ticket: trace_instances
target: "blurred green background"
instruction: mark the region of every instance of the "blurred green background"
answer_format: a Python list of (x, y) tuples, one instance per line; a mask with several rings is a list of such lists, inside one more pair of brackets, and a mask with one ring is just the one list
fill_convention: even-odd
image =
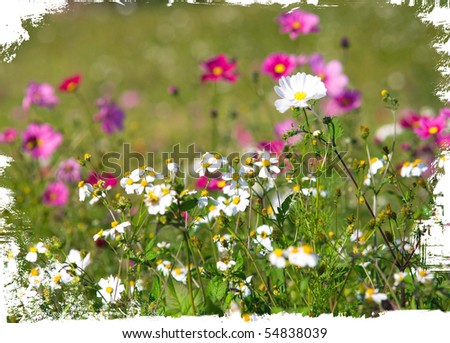
[[(160, 151), (175, 143), (188, 144), (194, 142), (205, 150), (210, 148), (210, 129), (209, 112), (213, 106), (219, 109), (220, 134), (225, 137), (236, 123), (230, 120), (229, 112), (237, 112), (237, 119), (254, 134), (256, 139), (273, 139), (273, 124), (288, 117), (277, 112), (272, 103), (277, 98), (272, 89), (275, 83), (269, 76), (261, 75), (258, 87), (264, 92), (263, 102), (257, 95), (252, 73), (260, 71), (261, 63), (268, 54), (278, 52), (310, 54), (314, 52), (321, 52), (326, 60), (339, 59), (345, 62), (345, 73), (349, 76), (352, 88), (359, 89), (363, 95), (363, 105), (359, 113), (347, 115), (342, 121), (357, 132), (360, 124), (378, 125), (390, 122), (391, 117), (381, 100), (380, 89), (387, 88), (400, 99), (401, 107), (409, 107), (419, 110), (426, 105), (437, 110), (443, 105), (433, 93), (442, 78), (435, 69), (440, 57), (432, 47), (432, 42), (438, 33), (436, 27), (424, 25), (417, 17), (416, 7), (392, 6), (380, 1), (362, 1), (327, 1), (340, 6), (318, 7), (300, 4), (301, 9), (315, 13), (320, 17), (320, 33), (297, 37), (293, 42), (286, 34), (280, 34), (276, 18), (281, 13), (293, 7), (254, 5), (249, 6), (215, 5), (176, 3), (169, 8), (166, 1), (150, 1), (122, 6), (111, 4), (74, 5), (62, 14), (47, 15), (39, 27), (27, 26), (31, 38), (20, 47), (13, 63), (0, 63), (0, 128), (14, 126), (23, 129), (37, 114), (24, 114), (20, 109), (25, 89), (29, 81), (48, 82), (56, 87), (64, 77), (81, 72), (83, 79), (80, 91), (89, 102), (91, 115), (96, 112), (95, 99), (107, 93), (120, 103), (123, 93), (130, 90), (139, 93), (139, 105), (126, 111), (125, 131), (120, 134), (120, 139), (131, 142), (135, 150)], [(236, 84), (217, 83), (218, 102), (213, 105), (214, 84), (200, 84), (199, 62), (219, 53), (237, 58), (240, 77)], [(75, 98), (68, 95), (60, 95), (62, 104), (53, 111), (40, 110), (38, 119), (51, 122), (63, 133), (77, 128), (76, 123), (88, 123), (90, 119)], [(348, 37), (351, 45), (345, 58), (339, 43), (342, 37)], [(166, 90), (171, 83), (181, 90), (178, 98), (171, 97)]]

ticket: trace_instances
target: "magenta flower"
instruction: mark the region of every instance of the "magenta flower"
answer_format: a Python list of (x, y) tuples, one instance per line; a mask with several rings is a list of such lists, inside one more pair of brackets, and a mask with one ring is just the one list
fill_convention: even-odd
[(4, 143), (7, 144), (11, 143), (15, 141), (17, 137), (17, 130), (14, 128), (8, 128), (1, 132), (0, 133), (0, 143)]
[(221, 180), (214, 178), (209, 179), (209, 178), (205, 176), (203, 176), (201, 177), (196, 179), (196, 188), (201, 189), (205, 189), (203, 188), (207, 187), (207, 190), (220, 190), (219, 183)]
[(62, 134), (54, 130), (51, 125), (47, 124), (31, 123), (23, 133), (22, 138), (22, 149), (26, 152), (30, 153), (33, 158), (49, 158), (62, 142), (63, 138)]
[(250, 147), (254, 145), (254, 140), (252, 135), (251, 132), (246, 129), (241, 123), (237, 123), (234, 130), (234, 134), (238, 143), (243, 147)]
[(411, 110), (406, 110), (403, 114), (400, 120), (400, 123), (401, 127), (406, 128), (414, 129), (419, 127), (419, 122), (421, 118), (421, 116)]
[[(298, 124), (292, 119), (291, 120), (290, 118), (283, 121), (276, 123), (274, 129), (277, 136), (281, 139), (282, 139), (284, 134), (289, 131), (298, 128)], [(302, 139), (302, 136), (299, 134), (296, 135), (288, 138), (287, 141), (291, 145), (296, 143), (297, 142)]]
[(66, 205), (68, 201), (69, 195), (69, 190), (66, 185), (62, 182), (53, 182), (48, 185), (43, 195), (43, 203), (49, 206), (57, 207)]
[(238, 62), (231, 60), (229, 61), (226, 55), (220, 54), (200, 64), (201, 68), (206, 72), (201, 76), (201, 82), (212, 81), (219, 81), (224, 80), (230, 82), (235, 82), (237, 79), (237, 75), (234, 70)]
[(274, 153), (278, 156), (282, 152), (285, 142), (281, 140), (275, 140), (273, 141), (262, 141), (258, 142), (257, 148), (268, 152), (270, 153)]
[(262, 72), (271, 76), (275, 80), (279, 80), (283, 76), (290, 75), (295, 68), (296, 64), (296, 57), (283, 53), (275, 53), (270, 55), (263, 61), (262, 68)]
[(81, 177), (81, 167), (77, 160), (73, 158), (67, 160), (60, 163), (58, 168), (56, 172), (56, 178), (60, 181), (66, 182), (69, 183), (76, 182), (80, 181)]
[(450, 118), (450, 108), (446, 107), (447, 108), (442, 108), (439, 113), (439, 116), (442, 116), (447, 119)]
[(65, 92), (71, 93), (77, 90), (81, 82), (81, 76), (80, 74), (76, 74), (63, 80), (59, 86), (59, 90)]
[(327, 63), (326, 64), (321, 54), (315, 54), (310, 57), (310, 67), (313, 73), (320, 77), (325, 85), (328, 95), (335, 95), (339, 94), (343, 92), (349, 81), (347, 76), (343, 72), (343, 68), (341, 63), (337, 60), (333, 60)]
[(110, 134), (114, 133), (114, 132), (123, 130), (123, 124), (125, 115), (123, 111), (112, 102), (109, 96), (105, 96), (97, 100), (97, 105), (99, 108), (99, 112), (94, 115), (93, 119), (102, 123), (102, 129), (105, 133)]
[(423, 116), (419, 119), (418, 127), (414, 128), (414, 131), (418, 137), (424, 140), (432, 136), (436, 136), (440, 134), (445, 127), (446, 123), (445, 118), (442, 116), (433, 117)]
[(442, 132), (436, 136), (436, 142), (441, 148), (448, 149), (448, 148), (450, 145), (450, 133), (444, 133)]
[(337, 116), (358, 109), (361, 105), (361, 95), (359, 91), (346, 89), (341, 93), (337, 95), (333, 96), (326, 102), (325, 107), (325, 111), (327, 115), (332, 116)]
[(310, 58), (309, 56), (304, 54), (301, 54), (295, 57), (296, 66), (298, 67), (301, 67), (309, 63)]
[(289, 12), (281, 14), (277, 19), (277, 20), (280, 25), (280, 31), (283, 33), (288, 33), (291, 39), (296, 39), (300, 35), (305, 35), (310, 33), (319, 31), (318, 22), (319, 24), (319, 18), (317, 15), (302, 11), (298, 9), (295, 9)]
[(23, 110), (28, 111), (31, 105), (35, 105), (39, 107), (43, 107), (51, 109), (58, 103), (59, 103), (59, 99), (54, 95), (54, 89), (51, 85), (46, 83), (40, 84), (34, 82), (30, 82), (26, 90), (22, 105)]
[(111, 188), (117, 185), (119, 181), (118, 180), (112, 173), (103, 172), (100, 176), (96, 173), (92, 172), (88, 175), (88, 179), (86, 182), (91, 184), (92, 185), (96, 184), (99, 180), (101, 180), (105, 182), (104, 187), (109, 188)]

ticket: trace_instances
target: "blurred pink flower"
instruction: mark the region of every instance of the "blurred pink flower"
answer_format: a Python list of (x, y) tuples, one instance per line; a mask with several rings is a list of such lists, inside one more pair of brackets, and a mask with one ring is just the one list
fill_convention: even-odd
[(332, 116), (337, 116), (358, 109), (361, 105), (361, 95), (359, 91), (346, 89), (342, 92), (336, 95), (332, 96), (327, 101), (324, 106), (325, 106), (325, 111), (327, 115)]
[(277, 20), (280, 25), (280, 31), (283, 33), (288, 33), (290, 38), (293, 39), (297, 38), (300, 35), (305, 35), (310, 33), (319, 31), (318, 22), (319, 24), (319, 18), (317, 15), (302, 11), (298, 9), (294, 9), (286, 13), (281, 14), (277, 19)]
[(270, 55), (263, 61), (262, 68), (262, 72), (271, 76), (275, 80), (279, 80), (283, 76), (290, 75), (295, 68), (296, 64), (295, 57), (284, 53), (275, 53)]
[(309, 63), (310, 58), (309, 56), (304, 54), (301, 54), (297, 56), (294, 56), (296, 64), (297, 67), (301, 67)]
[(442, 132), (436, 136), (436, 143), (442, 148), (448, 149), (448, 148), (450, 145), (450, 133), (446, 132), (444, 133)]
[(26, 152), (30, 153), (33, 158), (49, 158), (62, 142), (63, 138), (62, 134), (54, 130), (50, 124), (31, 123), (22, 134), (22, 149)]
[(282, 151), (284, 147), (285, 142), (281, 140), (274, 140), (272, 141), (262, 141), (258, 142), (257, 148), (268, 152), (270, 153), (274, 153), (277, 155), (281, 154)]
[(439, 113), (439, 116), (443, 116), (444, 118), (449, 119), (450, 117), (450, 108), (448, 107), (444, 108), (442, 108)]
[(120, 98), (119, 103), (123, 108), (128, 108), (128, 109), (137, 107), (139, 105), (140, 101), (140, 96), (139, 92), (133, 90), (129, 90), (124, 92), (123, 92)]
[[(283, 134), (284, 134), (288, 131), (299, 128), (297, 124), (294, 120), (290, 118), (283, 121), (276, 123), (274, 129), (277, 136), (281, 139), (283, 138)], [(288, 138), (287, 140), (290, 145), (294, 144), (303, 138), (300, 134), (296, 135)]]
[[(196, 179), (196, 187), (199, 189), (204, 189), (206, 186), (208, 190), (220, 190), (219, 183), (220, 180), (215, 178), (208, 179), (208, 177), (204, 176), (201, 177)], [(209, 179), (209, 184), (208, 182)]]
[(71, 158), (69, 159), (60, 163), (56, 172), (56, 177), (58, 181), (61, 181), (69, 183), (76, 182), (80, 181), (81, 175), (80, 170), (81, 172), (81, 167), (77, 160), (73, 159), (75, 158)]
[(441, 116), (434, 117), (422, 116), (418, 123), (418, 127), (414, 128), (414, 131), (418, 137), (422, 139), (426, 139), (432, 136), (436, 136), (440, 134), (445, 127), (446, 123), (445, 118)]
[(55, 96), (54, 92), (54, 88), (48, 83), (39, 84), (35, 82), (30, 82), (26, 90), (22, 105), (23, 110), (28, 111), (31, 105), (35, 105), (39, 107), (43, 107), (51, 109), (58, 103), (59, 103), (59, 99)]
[(110, 134), (114, 133), (114, 132), (123, 130), (123, 123), (125, 115), (123, 111), (112, 102), (109, 96), (105, 96), (97, 100), (97, 105), (100, 111), (93, 116), (94, 120), (98, 121), (102, 123), (102, 129), (105, 133)]
[(168, 90), (168, 92), (170, 95), (177, 96), (179, 92), (179, 89), (174, 85), (169, 85)]
[(76, 91), (81, 81), (81, 76), (80, 74), (76, 74), (63, 80), (61, 84), (59, 86), (59, 90), (64, 92), (68, 92), (68, 93)]
[(212, 81), (219, 81), (223, 80), (231, 82), (235, 82), (237, 79), (237, 74), (233, 71), (238, 63), (232, 60), (229, 61), (226, 55), (220, 54), (200, 64), (201, 68), (206, 72), (201, 76), (201, 82)]
[(17, 130), (14, 128), (8, 128), (1, 132), (0, 133), (0, 143), (4, 143), (7, 144), (11, 143), (15, 141), (17, 137)]
[(69, 194), (69, 190), (66, 185), (62, 182), (53, 182), (48, 185), (43, 195), (43, 203), (50, 206), (55, 206), (55, 207), (67, 205)]
[(237, 123), (235, 127), (234, 133), (237, 140), (239, 144), (243, 147), (252, 147), (254, 144), (253, 136), (252, 135), (241, 123)]
[(419, 122), (421, 118), (421, 116), (413, 111), (411, 110), (407, 110), (405, 111), (404, 111), (400, 120), (400, 123), (401, 127), (406, 128), (414, 129), (419, 127)]
[(105, 172), (102, 172), (100, 175), (94, 172), (91, 172), (88, 176), (88, 178), (86, 182), (92, 185), (96, 184), (99, 180), (103, 180), (105, 183), (104, 187), (105, 186), (106, 188), (111, 187), (111, 188), (118, 184), (118, 180), (113, 174)]
[(326, 64), (321, 54), (315, 54), (311, 56), (309, 62), (312, 72), (321, 78), (327, 90), (327, 94), (331, 95), (335, 95), (339, 94), (343, 92), (348, 83), (348, 78), (343, 72), (343, 68), (341, 63), (337, 60), (333, 60), (327, 63)]

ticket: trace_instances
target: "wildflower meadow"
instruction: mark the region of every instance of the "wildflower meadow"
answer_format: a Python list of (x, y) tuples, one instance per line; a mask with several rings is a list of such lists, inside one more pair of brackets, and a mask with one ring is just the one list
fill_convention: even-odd
[[(1, 185), (11, 190), (15, 206), (3, 210), (5, 242), (9, 242), (4, 265), (9, 322), (33, 322), (48, 319), (125, 318), (139, 316), (238, 316), (248, 322), (259, 316), (283, 312), (315, 317), (325, 314), (352, 317), (374, 317), (391, 310), (450, 310), (450, 278), (442, 267), (425, 263), (425, 236), (430, 234), (430, 224), (443, 228), (434, 188), (448, 158), (444, 151), (450, 140), (450, 106), (433, 95), (440, 78), (429, 58), (437, 58), (429, 40), (434, 32), (414, 18), (412, 8), (345, 7), (327, 9), (311, 6), (199, 6), (154, 4), (148, 7), (138, 4), (122, 6), (110, 4), (103, 7), (76, 5), (67, 13), (53, 15), (42, 27), (31, 29), (32, 40), (22, 46), (11, 65), (0, 65), (0, 152), (13, 159), (1, 178)], [(127, 33), (127, 28), (140, 27), (141, 33)], [(401, 10), (408, 18), (395, 23)], [(390, 35), (399, 24), (397, 37)]]

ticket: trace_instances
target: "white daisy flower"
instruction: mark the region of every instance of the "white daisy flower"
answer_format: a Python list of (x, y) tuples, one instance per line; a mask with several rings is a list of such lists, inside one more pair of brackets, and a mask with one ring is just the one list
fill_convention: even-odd
[(261, 178), (265, 178), (266, 179), (270, 178), (272, 179), (276, 177), (276, 175), (280, 173), (280, 169), (275, 165), (279, 162), (277, 158), (272, 158), (269, 153), (265, 152), (261, 155), (260, 161), (253, 163), (259, 167), (259, 172), (258, 176)]
[(181, 282), (185, 284), (187, 279), (187, 269), (184, 267), (177, 267), (173, 269), (171, 273), (172, 276), (176, 281)]
[(139, 279), (137, 280), (130, 280), (129, 283), (130, 294), (133, 294), (135, 290), (140, 292), (141, 291), (143, 290), (143, 280)]
[(231, 196), (235, 193), (237, 189), (242, 188), (247, 188), (249, 187), (247, 182), (241, 177), (241, 171), (244, 173), (246, 169), (241, 169), (239, 173), (237, 172), (232, 168), (230, 168), (230, 171), (222, 175), (223, 180), (228, 181), (232, 181), (222, 188), (223, 192), (223, 193)]
[(421, 176), (424, 172), (428, 170), (428, 167), (426, 163), (424, 163), (421, 159), (417, 159), (413, 162), (405, 162), (402, 166), (400, 173), (401, 176), (409, 178), (410, 177), (417, 177)]
[(273, 231), (273, 227), (266, 225), (261, 225), (263, 226), (259, 226), (256, 230), (257, 234), (256, 239), (254, 239), (254, 242), (259, 244), (263, 247), (266, 252), (270, 252), (273, 251), (272, 242), (270, 238), (271, 235)]
[(317, 181), (315, 177), (311, 174), (307, 174), (309, 175), (302, 177), (301, 181), (303, 182), (307, 182), (312, 183)]
[[(309, 187), (311, 188), (303, 188), (301, 189), (301, 193), (305, 196), (309, 197), (311, 196), (315, 198), (317, 197), (317, 188), (313, 187)], [(319, 193), (322, 198), (326, 197), (328, 193), (324, 190), (320, 190)]]
[(85, 269), (90, 263), (90, 253), (89, 253), (84, 257), (82, 257), (81, 252), (75, 249), (71, 249), (68, 254), (66, 258), (65, 263), (69, 265), (69, 267), (73, 269), (77, 275), (81, 275)]
[(132, 194), (136, 191), (137, 184), (140, 180), (140, 179), (144, 172), (143, 170), (138, 168), (138, 169), (133, 170), (128, 176), (124, 177), (120, 180), (120, 186), (124, 189), (127, 194)]
[(160, 272), (165, 276), (167, 277), (169, 274), (172, 268), (171, 262), (166, 260), (165, 261), (161, 260), (159, 260), (155, 263), (157, 264), (156, 270)]
[(404, 279), (408, 274), (404, 272), (398, 272), (393, 275), (395, 282), (394, 281), (394, 286), (398, 286)]
[(148, 208), (148, 213), (154, 215), (159, 214), (164, 215), (168, 207), (174, 202), (176, 193), (174, 190), (171, 190), (171, 185), (162, 184), (160, 185), (152, 186), (147, 190), (144, 201)]
[(120, 281), (118, 277), (110, 275), (107, 279), (101, 279), (98, 284), (102, 288), (97, 292), (97, 296), (102, 298), (103, 303), (115, 303), (116, 301), (121, 299), (121, 294), (125, 289), (124, 285)]
[(219, 254), (223, 255), (225, 253), (227, 254), (233, 248), (234, 244), (234, 243), (230, 234), (226, 234), (222, 235), (215, 235), (212, 240), (216, 243)]
[(416, 272), (415, 273), (415, 277), (416, 281), (424, 284), (430, 281), (434, 278), (434, 275), (430, 272), (421, 268), (417, 268)]
[(59, 263), (54, 263), (56, 264), (53, 264), (49, 272), (48, 273), (48, 277), (46, 280), (46, 284), (52, 289), (60, 289), (62, 284), (66, 284), (71, 282), (73, 280), (73, 276), (68, 273), (64, 266)]
[(163, 241), (162, 242), (158, 242), (157, 245), (158, 248), (161, 249), (166, 249), (170, 248), (171, 244), (167, 242)]
[(251, 275), (244, 280), (246, 281), (241, 282), (236, 286), (235, 286), (238, 290), (243, 298), (245, 298), (251, 295), (251, 291), (249, 286), (250, 286), (253, 275)]
[(249, 192), (243, 189), (237, 189), (235, 194), (229, 199), (229, 202), (227, 206), (224, 211), (227, 216), (233, 216), (237, 214), (239, 212), (244, 212), (249, 204), (250, 202), (249, 200), (250, 194)]
[(376, 157), (372, 157), (370, 162), (369, 173), (373, 175), (374, 175), (385, 166), (385, 161)]
[(327, 92), (326, 88), (320, 77), (298, 72), (296, 75), (282, 77), (279, 81), (279, 86), (275, 86), (274, 89), (277, 95), (282, 98), (275, 101), (275, 107), (279, 112), (283, 113), (292, 107), (301, 108), (308, 107), (311, 100), (316, 100), (325, 97)]
[(202, 157), (202, 158), (200, 162), (200, 166), (196, 169), (196, 173), (198, 173), (200, 177), (205, 176), (206, 172), (213, 173), (220, 169), (222, 166), (228, 163), (228, 161), (219, 154), (212, 154), (208, 152), (206, 152)]
[(314, 254), (311, 246), (307, 245), (304, 245), (300, 247), (290, 247), (284, 251), (285, 255), (288, 259), (290, 264), (301, 267), (309, 266), (307, 267), (313, 267), (317, 266), (318, 262), (318, 255)]
[(48, 250), (42, 242), (40, 242), (36, 244), (36, 245), (29, 248), (29, 251), (25, 257), (26, 260), (33, 263), (36, 262), (38, 256), (38, 252), (39, 254), (43, 254)]
[(381, 302), (388, 299), (387, 295), (383, 293), (379, 293), (378, 289), (370, 288), (368, 288), (365, 293), (365, 299), (369, 301), (370, 302), (374, 302), (378, 304), (381, 304)]
[(201, 209), (208, 205), (210, 202), (212, 205), (216, 205), (219, 203), (213, 197), (209, 196), (209, 192), (207, 190), (203, 190), (201, 193), (201, 197), (198, 200), (198, 207)]
[(105, 230), (101, 229), (93, 236), (93, 240), (96, 241), (101, 238), (104, 237), (108, 236), (109, 234), (109, 230)]
[(79, 192), (79, 201), (84, 202), (86, 198), (91, 196), (94, 190), (92, 185), (89, 183), (85, 183), (84, 181), (80, 181), (78, 184)]
[(269, 256), (269, 260), (271, 264), (278, 268), (285, 268), (286, 266), (286, 260), (284, 256), (283, 255), (283, 250), (278, 248), (276, 249), (274, 249), (272, 253)]
[(29, 281), (30, 287), (34, 287), (38, 288), (41, 284), (45, 276), (41, 268), (39, 267), (35, 268), (33, 268), (30, 272), (28, 279)]
[(217, 265), (217, 269), (223, 272), (224, 272), (233, 267), (236, 263), (235, 261), (227, 258), (225, 258), (222, 260), (217, 262), (216, 267)]
[(17, 295), (21, 302), (25, 307), (35, 298), (36, 298), (37, 292), (29, 287), (30, 288), (26, 288), (22, 287), (17, 290)]
[(111, 223), (111, 229), (108, 230), (104, 232), (104, 236), (107, 237), (111, 237), (109, 238), (114, 239), (116, 235), (116, 233), (122, 234), (124, 233), (126, 228), (131, 226), (131, 223), (127, 221), (120, 223), (116, 221), (115, 221)]
[(16, 258), (20, 252), (20, 250), (18, 246), (14, 244), (10, 247), (10, 249), (6, 255), (7, 267), (6, 265), (7, 270), (11, 273), (15, 273), (17, 270), (17, 263)]

